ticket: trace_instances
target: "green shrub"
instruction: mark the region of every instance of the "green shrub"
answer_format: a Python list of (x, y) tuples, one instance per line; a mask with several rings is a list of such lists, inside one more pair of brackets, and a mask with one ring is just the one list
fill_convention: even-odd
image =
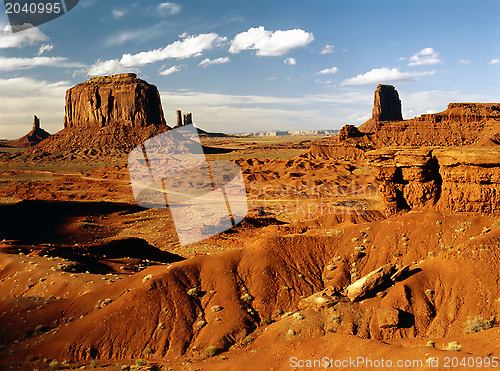
[(264, 325), (269, 325), (273, 323), (273, 320), (270, 318), (264, 318), (262, 321)]

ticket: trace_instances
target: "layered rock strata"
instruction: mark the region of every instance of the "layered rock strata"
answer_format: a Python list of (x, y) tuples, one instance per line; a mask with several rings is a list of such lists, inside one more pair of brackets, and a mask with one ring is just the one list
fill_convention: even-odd
[(114, 75), (94, 77), (69, 89), (66, 93), (66, 99), (64, 125), (65, 128), (88, 126), (95, 126), (102, 127), (115, 124), (136, 127), (144, 127), (150, 125), (166, 125), (164, 117), (159, 93), (156, 87), (139, 78), (132, 73)]
[(387, 214), (393, 214), (399, 211), (422, 207), (431, 207), (441, 210), (457, 212), (477, 212), (494, 213), (500, 211), (500, 149), (484, 148), (436, 149), (429, 148), (415, 149), (386, 149), (367, 151), (366, 156), (375, 167), (376, 177), (380, 185), (379, 190), (386, 203)]

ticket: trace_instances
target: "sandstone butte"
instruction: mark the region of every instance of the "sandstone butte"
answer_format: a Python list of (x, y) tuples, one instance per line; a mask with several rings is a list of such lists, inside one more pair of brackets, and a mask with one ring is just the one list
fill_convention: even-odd
[(66, 93), (66, 98), (64, 124), (64, 128), (92, 126), (121, 125), (135, 127), (144, 127), (150, 125), (166, 125), (164, 117), (159, 93), (156, 87), (139, 78), (133, 73), (116, 75), (94, 77), (69, 89)]
[(353, 160), (366, 159), (374, 166), (376, 179), (380, 185), (379, 189), (386, 203), (386, 212), (390, 214), (421, 207), (430, 207), (438, 210), (458, 212), (481, 212), (494, 213), (499, 211), (500, 197), (500, 103), (450, 103), (445, 111), (433, 114), (424, 114), (417, 118), (402, 120), (401, 103), (395, 87), (379, 84), (374, 94), (374, 106), (371, 118), (358, 128), (352, 125), (345, 125), (335, 139), (322, 144), (314, 144), (305, 156), (309, 158), (326, 158), (342, 160)]
[(149, 138), (169, 129), (165, 121), (159, 93), (157, 87), (142, 80), (132, 73), (94, 77), (69, 89), (66, 94), (64, 129), (51, 136), (42, 143), (17, 156), (31, 160), (61, 159), (66, 160), (93, 158), (105, 156), (118, 157), (126, 155), (135, 147)]

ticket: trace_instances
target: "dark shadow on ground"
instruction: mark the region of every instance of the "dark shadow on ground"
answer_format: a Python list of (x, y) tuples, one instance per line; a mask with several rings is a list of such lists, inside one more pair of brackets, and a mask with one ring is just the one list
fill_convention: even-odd
[(54, 244), (32, 245), (20, 245), (14, 244), (1, 247), (0, 251), (9, 254), (24, 254), (62, 258), (68, 261), (61, 269), (68, 272), (79, 273), (89, 272), (95, 274), (102, 274), (113, 273), (130, 274), (149, 266), (161, 263), (172, 263), (184, 260), (186, 259), (176, 254), (161, 250), (151, 245), (145, 240), (138, 238), (128, 238), (87, 245), (83, 244), (75, 245)]
[[(90, 216), (103, 216), (118, 212), (134, 213), (145, 210), (138, 206), (125, 203), (101, 202), (48, 201), (36, 200), (26, 200), (14, 204), (0, 205), (0, 240), (16, 240), (22, 244), (59, 243), (72, 243), (76, 242), (74, 232), (68, 230), (68, 227), (75, 218)], [(92, 232), (82, 232), (90, 236)]]

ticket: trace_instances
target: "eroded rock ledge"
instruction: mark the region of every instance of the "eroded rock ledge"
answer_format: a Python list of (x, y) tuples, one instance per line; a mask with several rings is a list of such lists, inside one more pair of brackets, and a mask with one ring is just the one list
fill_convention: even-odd
[(393, 214), (399, 211), (422, 207), (431, 207), (441, 210), (460, 212), (479, 212), (492, 213), (500, 211), (500, 149), (494, 148), (463, 148), (458, 149), (428, 148), (415, 149), (387, 148), (365, 152), (366, 156), (376, 169), (376, 177), (380, 184), (380, 191), (386, 203), (388, 214)]

